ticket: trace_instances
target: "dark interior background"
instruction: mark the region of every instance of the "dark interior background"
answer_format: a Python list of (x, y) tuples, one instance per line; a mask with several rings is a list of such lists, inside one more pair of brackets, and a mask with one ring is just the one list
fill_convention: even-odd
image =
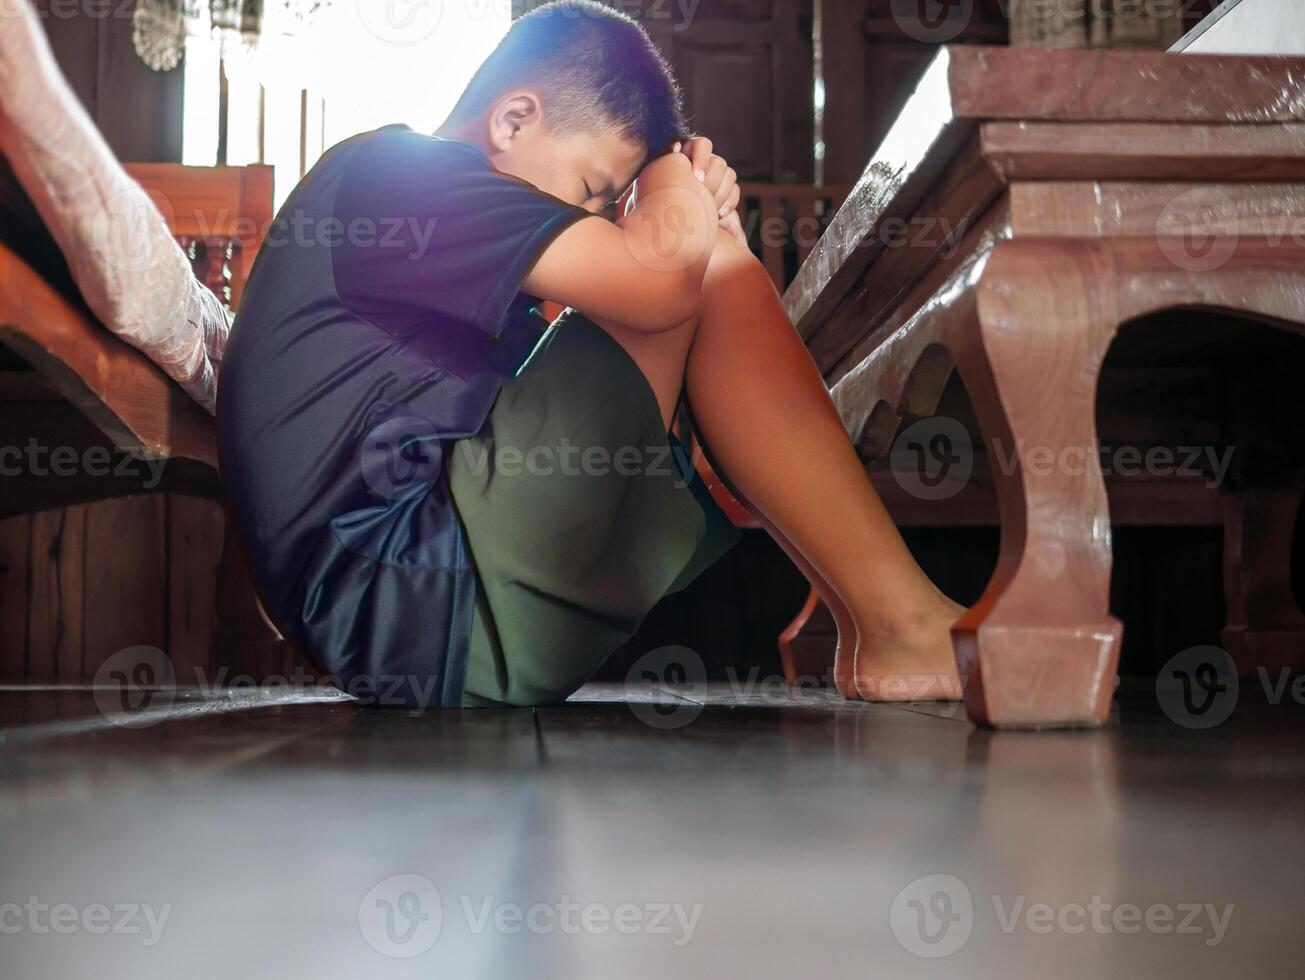
[[(692, 125), (710, 135), (744, 180), (770, 183), (853, 182), (936, 49), (904, 35), (891, 16), (891, 0), (702, 0), (687, 21), (674, 4), (650, 0), (619, 5), (643, 21), (678, 73)], [(125, 640), (174, 648), (180, 628), (157, 599), (178, 589), (172, 563), (191, 535), (221, 540), (220, 515), (188, 516), (189, 502), (172, 498), (136, 504), (114, 501), (83, 507), (80, 517), (37, 520), (21, 527), (0, 521), (0, 607), (8, 624), (23, 618), (25, 632), (35, 629), (32, 611), (15, 609), (31, 595), (72, 581), (60, 561), (98, 562), (95, 551), (131, 535), (160, 539), (126, 582), (121, 575), (131, 555), (106, 572), (89, 568), (85, 580), (98, 583), (82, 602), (75, 627), (85, 631), (86, 643), (110, 652)], [(635, 658), (658, 645), (687, 645), (698, 652), (716, 677), (731, 667), (779, 672), (775, 638), (802, 605), (808, 588), (799, 574), (762, 532), (748, 531), (737, 548), (684, 592), (664, 599), (634, 639), (611, 660), (601, 676), (621, 679)], [(1195, 643), (1217, 643), (1223, 616), (1220, 576), (1221, 540), (1218, 528), (1122, 528), (1116, 530), (1113, 611), (1127, 623), (1122, 667), (1125, 674), (1147, 674), (1175, 652)], [(37, 0), (56, 55), (76, 92), (121, 160), (175, 162), (181, 158), (182, 73), (153, 73), (132, 50), (130, 18), (92, 14)], [(979, 597), (996, 561), (998, 530), (989, 527), (905, 528), (902, 533), (921, 564), (949, 595), (966, 604)], [(959, 43), (1005, 43), (1004, 0), (977, 0)], [(823, 119), (812, 112), (812, 87), (823, 78), (826, 95)], [(1186, 5), (1192, 23), (1212, 6), (1204, 0)], [(105, 629), (94, 617), (126, 621)], [(823, 138), (823, 159), (812, 149)]]

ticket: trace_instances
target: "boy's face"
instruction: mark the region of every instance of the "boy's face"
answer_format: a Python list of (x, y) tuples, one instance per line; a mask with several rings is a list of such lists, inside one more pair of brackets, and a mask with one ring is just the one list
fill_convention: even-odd
[(575, 132), (559, 135), (552, 134), (536, 114), (534, 119), (514, 127), (508, 137), (492, 141), (491, 159), (498, 170), (529, 182), (548, 194), (596, 213), (610, 205), (633, 181), (646, 160), (647, 152), (642, 144), (612, 133)]

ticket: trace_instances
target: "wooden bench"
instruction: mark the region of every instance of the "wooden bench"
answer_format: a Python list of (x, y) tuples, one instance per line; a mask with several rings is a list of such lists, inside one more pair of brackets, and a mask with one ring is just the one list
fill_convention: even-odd
[[(1108, 612), (1112, 523), (1223, 524), (1228, 622), (1222, 641), (1241, 671), (1305, 662), (1305, 621), (1290, 592), (1291, 531), (1305, 486), (1298, 339), (1305, 325), (1305, 59), (954, 46), (943, 49), (783, 299), (826, 379), (848, 431), (895, 510), (910, 509), (941, 524), (1001, 521), (1001, 552), (988, 589), (952, 632), (972, 720), (998, 726), (1098, 725), (1108, 717), (1123, 626)], [(1208, 473), (1143, 473), (1107, 477), (1094, 464), (1108, 435), (1143, 456), (1168, 438), (1158, 420), (1200, 445), (1238, 451), (1229, 479), (1214, 487)], [(1202, 390), (1223, 403), (1187, 418)], [(970, 473), (937, 493), (953, 462)]]
[[(295, 656), (262, 622), (247, 573), (222, 511), (213, 419), (139, 351), (114, 336), (85, 308), (54, 244), (25, 200), (12, 186), (0, 198), (7, 219), (0, 244), (0, 452), (4, 452), (0, 519), (0, 609), (7, 628), (0, 640), (0, 680), (30, 683), (83, 683), (94, 680), (101, 665), (118, 650), (142, 644), (166, 650), (179, 684), (222, 684), (236, 677), (290, 676)], [(238, 303), (259, 242), (272, 218), (272, 171), (269, 167), (201, 168), (152, 164), (127, 167), (154, 198), (201, 279), (232, 306)], [(56, 451), (71, 456), (60, 473), (53, 464)], [(29, 446), (40, 450), (39, 467), (23, 456)]]
[[(217, 494), (215, 433), (211, 416), (197, 405), (150, 360), (99, 324), (76, 296), (55, 287), (9, 249), (0, 244), (0, 345), (12, 353), (0, 374), (0, 444), (14, 448), (34, 439), (46, 447), (68, 446), (78, 450), (100, 445), (138, 457), (174, 460), (155, 489), (185, 491), (213, 497)], [(238, 302), (260, 240), (272, 218), (272, 173), (269, 167), (187, 167), (162, 163), (126, 166), (156, 202), (177, 239), (191, 257), (198, 276), (233, 308)], [(141, 492), (142, 480), (83, 474), (53, 481), (25, 468), (7, 479), (0, 517), (126, 493)]]

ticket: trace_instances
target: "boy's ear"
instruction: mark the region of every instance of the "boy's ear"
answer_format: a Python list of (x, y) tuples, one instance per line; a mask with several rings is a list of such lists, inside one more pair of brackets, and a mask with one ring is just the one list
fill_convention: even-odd
[(490, 110), (488, 135), (490, 144), (496, 152), (503, 152), (509, 149), (511, 144), (524, 130), (542, 123), (542, 101), (535, 92), (528, 90), (516, 90), (505, 94), (496, 101)]

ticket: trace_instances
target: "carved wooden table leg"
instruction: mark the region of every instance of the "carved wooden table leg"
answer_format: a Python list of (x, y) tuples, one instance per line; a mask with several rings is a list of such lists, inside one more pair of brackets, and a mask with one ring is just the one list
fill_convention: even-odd
[(1111, 257), (1106, 250), (1077, 242), (1043, 240), (997, 244), (975, 286), (972, 304), (958, 304), (944, 332), (983, 429), (999, 498), (1003, 538), (997, 568), (985, 594), (952, 630), (969, 713), (975, 722), (999, 726), (1097, 725), (1107, 720), (1123, 628), (1107, 611), (1112, 556), (1110, 522), (1102, 473), (1096, 464), (1095, 397), (1101, 363), (1118, 324), (1112, 290)]
[[(1217, 268), (1185, 268), (1173, 261), (1174, 244), (1151, 238), (1034, 238), (1000, 242), (979, 264), (964, 267), (832, 389), (835, 405), (864, 458), (886, 456), (903, 421), (933, 415), (948, 371), (936, 352), (946, 349), (963, 378), (983, 432), (1000, 506), (1002, 549), (989, 589), (952, 631), (972, 719), (995, 726), (1094, 725), (1107, 718), (1122, 628), (1108, 612), (1110, 522), (1097, 448), (1095, 413), (1100, 366), (1120, 324), (1165, 310), (1192, 306), (1262, 321), (1305, 335), (1305, 247), (1245, 234), (1228, 249)], [(1226, 562), (1230, 617), (1225, 642), (1244, 670), (1305, 660), (1305, 616), (1296, 609), (1289, 585), (1291, 532), (1305, 479), (1299, 476), (1299, 433), (1305, 425), (1290, 362), (1271, 378), (1272, 365), (1255, 362), (1256, 379), (1232, 387), (1261, 393), (1269, 403), (1243, 407), (1248, 423), (1238, 435), (1240, 459), (1252, 445), (1268, 463), (1240, 469), (1242, 498), (1230, 497)]]

